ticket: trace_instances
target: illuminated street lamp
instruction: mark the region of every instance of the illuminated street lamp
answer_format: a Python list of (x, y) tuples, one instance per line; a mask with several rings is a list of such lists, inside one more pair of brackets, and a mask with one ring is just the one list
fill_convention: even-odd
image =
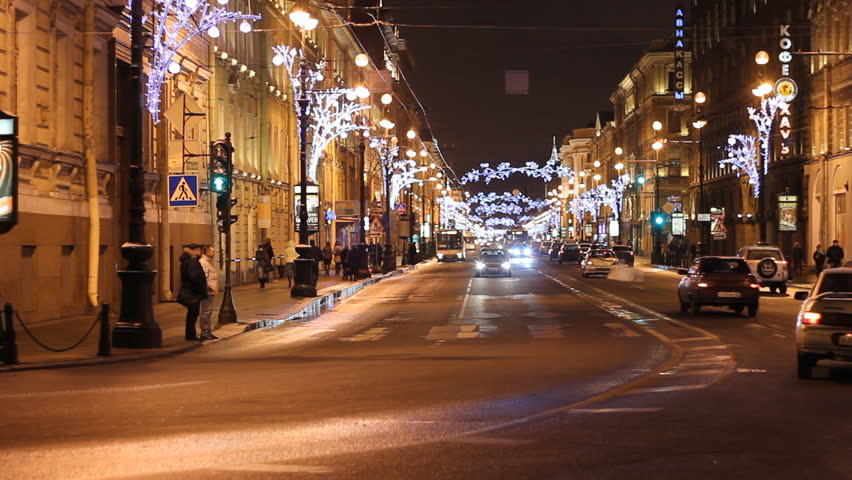
[(765, 65), (769, 63), (770, 58), (769, 54), (765, 51), (760, 51), (755, 54), (755, 63), (759, 65)]

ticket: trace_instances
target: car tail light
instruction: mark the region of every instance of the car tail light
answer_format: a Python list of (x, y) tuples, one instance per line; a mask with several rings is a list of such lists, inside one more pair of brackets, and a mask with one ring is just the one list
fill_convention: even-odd
[(817, 312), (812, 312), (804, 312), (802, 316), (802, 323), (814, 325), (819, 324), (821, 319), (821, 314)]
[(705, 282), (699, 282), (697, 285), (697, 286), (702, 288), (710, 286)]
[(759, 289), (760, 287), (760, 285), (755, 283), (752, 283), (749, 285), (751, 289), (752, 288)]

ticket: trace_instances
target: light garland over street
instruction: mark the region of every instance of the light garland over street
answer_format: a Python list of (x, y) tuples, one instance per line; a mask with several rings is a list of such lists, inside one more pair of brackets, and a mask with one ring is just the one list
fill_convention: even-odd
[(199, 34), (205, 33), (212, 38), (217, 38), (220, 34), (218, 24), (243, 20), (243, 22), (260, 20), (262, 16), (229, 11), (225, 8), (212, 6), (205, 0), (165, 0), (156, 3), (151, 13), (153, 22), (152, 47), (153, 56), (151, 60), (151, 67), (147, 82), (146, 107), (156, 125), (160, 120), (160, 102), (162, 86), (167, 71), (174, 74), (180, 73), (180, 64), (173, 61), (176, 54), (186, 43)]

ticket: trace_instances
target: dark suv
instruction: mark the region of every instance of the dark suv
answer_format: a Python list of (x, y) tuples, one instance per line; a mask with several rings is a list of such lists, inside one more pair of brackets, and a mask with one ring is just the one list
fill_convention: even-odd
[(633, 268), (635, 259), (634, 253), (631, 246), (627, 245), (613, 245), (611, 250), (613, 250), (620, 263), (622, 263)]
[(580, 247), (576, 244), (571, 244), (566, 243), (562, 247), (559, 254), (559, 264), (566, 262), (574, 261), (578, 263), (581, 261)]

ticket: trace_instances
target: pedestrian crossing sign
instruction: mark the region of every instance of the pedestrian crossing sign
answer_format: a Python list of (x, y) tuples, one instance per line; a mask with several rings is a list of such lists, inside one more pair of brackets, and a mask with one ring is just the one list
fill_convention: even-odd
[(191, 207), (198, 206), (198, 175), (169, 175), (169, 206), (174, 207)]

